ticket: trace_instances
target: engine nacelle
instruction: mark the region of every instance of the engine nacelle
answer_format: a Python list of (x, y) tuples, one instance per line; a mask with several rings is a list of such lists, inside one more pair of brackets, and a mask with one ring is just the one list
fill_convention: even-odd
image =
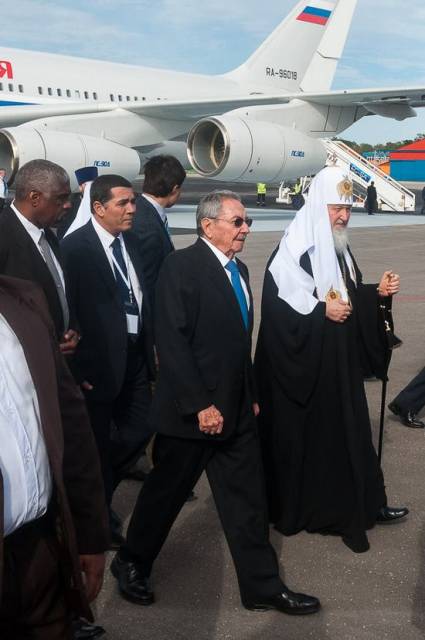
[(326, 164), (326, 151), (320, 140), (312, 138), (297, 130), (264, 121), (227, 115), (220, 117), (210, 117), (201, 120), (191, 128), (188, 138), (188, 157), (193, 168), (202, 176), (224, 180), (231, 180), (245, 182), (253, 182), (262, 181), (271, 183), (315, 173)]
[(12, 184), (19, 167), (31, 160), (38, 159), (43, 159), (55, 162), (64, 168), (68, 172), (73, 190), (78, 188), (74, 173), (77, 168), (88, 166), (98, 166), (99, 175), (106, 173), (114, 173), (132, 180), (140, 173), (140, 158), (138, 152), (125, 146), (100, 138), (56, 131), (43, 131), (24, 125), (17, 127), (0, 130), (0, 167), (5, 167), (8, 183)]

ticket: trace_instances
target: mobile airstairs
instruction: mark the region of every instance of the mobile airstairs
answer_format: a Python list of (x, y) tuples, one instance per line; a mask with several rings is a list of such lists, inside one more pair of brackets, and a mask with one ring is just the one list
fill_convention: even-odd
[[(364, 206), (367, 188), (373, 180), (377, 191), (378, 207), (380, 211), (415, 212), (415, 194), (385, 173), (375, 164), (367, 160), (342, 142), (329, 140), (322, 140), (328, 154), (327, 164), (335, 164), (346, 169), (354, 184), (354, 206)], [(289, 185), (282, 181), (279, 188), (279, 192), (276, 202), (290, 205), (292, 201), (293, 188)], [(301, 178), (302, 194), (306, 195), (312, 176), (305, 176)]]
[(334, 163), (339, 166), (347, 169), (347, 173), (351, 178), (357, 187), (361, 187), (364, 192), (373, 180), (377, 191), (378, 209), (384, 211), (411, 212), (415, 212), (415, 194), (400, 183), (395, 180), (385, 173), (377, 166), (340, 141), (329, 140), (322, 140), (328, 153), (328, 164)]

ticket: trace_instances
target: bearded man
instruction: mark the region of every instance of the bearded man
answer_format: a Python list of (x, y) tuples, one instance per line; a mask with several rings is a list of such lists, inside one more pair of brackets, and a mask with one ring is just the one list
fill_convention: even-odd
[(399, 292), (399, 276), (390, 271), (385, 272), (378, 285), (363, 285), (361, 274), (347, 243), (347, 227), (351, 211), (353, 191), (351, 182), (339, 167), (326, 167), (312, 181), (307, 202), (287, 229), (278, 248), (271, 257), (265, 275), (262, 303), (262, 317), (256, 355), (256, 370), (259, 389), (260, 421), (271, 520), (279, 531), (289, 536), (302, 530), (342, 536), (344, 542), (355, 552), (365, 552), (369, 547), (366, 531), (378, 521), (389, 522), (407, 515), (407, 508), (388, 508), (383, 476), (372, 441), (371, 428), (363, 382), (365, 372), (383, 379), (386, 374), (388, 353), (380, 313), (380, 302)]

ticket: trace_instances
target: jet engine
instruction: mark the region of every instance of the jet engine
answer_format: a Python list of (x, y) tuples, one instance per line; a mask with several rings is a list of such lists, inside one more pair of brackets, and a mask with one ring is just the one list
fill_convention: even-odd
[(193, 168), (202, 176), (224, 180), (246, 182), (262, 181), (271, 183), (315, 173), (326, 164), (326, 151), (321, 141), (310, 137), (298, 130), (265, 121), (225, 115), (221, 117), (208, 117), (197, 122), (188, 133), (188, 157)]
[(44, 131), (25, 125), (17, 127), (0, 130), (0, 167), (5, 168), (8, 182), (11, 186), (20, 166), (33, 159), (43, 159), (55, 162), (63, 167), (69, 174), (73, 191), (78, 187), (75, 179), (74, 172), (77, 168), (85, 166), (98, 166), (99, 174), (106, 173), (115, 173), (132, 180), (139, 174), (141, 165), (139, 154), (131, 148), (100, 138), (57, 131)]

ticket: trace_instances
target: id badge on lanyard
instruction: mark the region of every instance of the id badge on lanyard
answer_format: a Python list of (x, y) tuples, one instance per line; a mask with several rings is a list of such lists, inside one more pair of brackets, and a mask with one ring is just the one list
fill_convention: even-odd
[(132, 301), (125, 301), (125, 309), (127, 326), (127, 330), (128, 334), (135, 335), (139, 334), (140, 326), (140, 320), (138, 307), (133, 297)]
[(129, 300), (124, 302), (125, 313), (126, 315), (127, 331), (129, 335), (138, 335), (140, 328), (140, 324), (139, 309), (133, 293), (129, 276), (129, 268), (127, 256), (125, 252), (125, 256), (127, 264), (127, 277), (123, 272), (120, 266), (112, 254), (112, 258), (114, 265), (128, 289)]

